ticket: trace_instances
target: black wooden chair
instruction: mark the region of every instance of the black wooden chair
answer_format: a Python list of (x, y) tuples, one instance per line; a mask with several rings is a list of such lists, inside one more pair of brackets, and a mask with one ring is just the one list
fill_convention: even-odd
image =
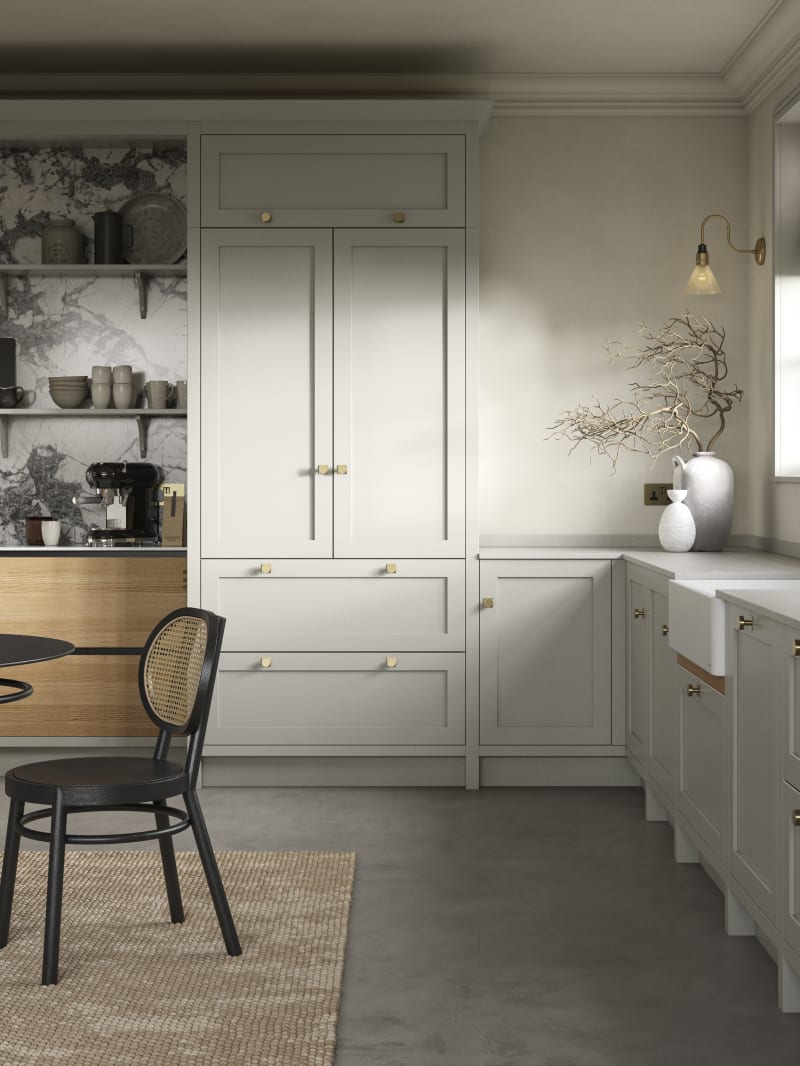
[[(172, 836), (186, 829), (192, 828), (228, 955), (241, 955), (241, 948), (197, 795), (196, 784), (226, 619), (202, 610), (186, 608), (169, 613), (153, 630), (143, 651), (139, 669), (139, 689), (144, 709), (159, 729), (152, 758), (99, 756), (60, 759), (18, 766), (6, 774), (5, 789), (11, 800), (0, 890), (0, 949), (8, 943), (14, 889), (21, 836), (49, 842), (49, 852), (42, 985), (57, 984), (65, 844), (119, 844), (154, 839), (159, 841), (171, 921), (180, 924), (184, 916)], [(67, 815), (86, 811), (145, 811), (155, 818), (156, 828), (127, 833), (80, 835), (67, 833)], [(185, 763), (167, 760), (172, 735), (188, 736)], [(28, 828), (29, 823), (42, 818), (50, 819), (49, 833)], [(182, 795), (186, 810), (166, 805), (168, 799)], [(25, 803), (48, 805), (25, 815)]]

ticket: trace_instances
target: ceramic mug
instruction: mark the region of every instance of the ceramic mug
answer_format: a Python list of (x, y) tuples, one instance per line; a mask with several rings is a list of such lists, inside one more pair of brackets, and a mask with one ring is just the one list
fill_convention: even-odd
[(114, 383), (132, 383), (132, 367), (129, 365), (121, 365), (113, 368), (112, 375)]
[(60, 540), (61, 528), (61, 522), (57, 520), (46, 519), (41, 521), (41, 533), (42, 541), (45, 546), (57, 546)]
[(176, 405), (178, 409), (186, 409), (188, 405), (188, 384), (186, 380), (180, 380), (176, 382), (175, 390), (176, 398)]
[(161, 380), (152, 380), (147, 382), (145, 389), (149, 408), (158, 409), (166, 409), (174, 391), (174, 387), (167, 381)]
[(26, 517), (25, 522), (25, 527), (26, 541), (28, 545), (37, 546), (43, 545), (42, 532), (41, 527), (43, 522), (51, 520), (49, 516), (34, 515)]
[(132, 408), (134, 401), (134, 390), (132, 381), (115, 381), (112, 387), (112, 393), (114, 404), (117, 409), (123, 409)]
[[(103, 366), (97, 365), (92, 367), (92, 382), (105, 383), (111, 384), (112, 380), (112, 368), (109, 366)], [(117, 368), (121, 370), (125, 368)]]
[[(105, 409), (110, 406), (112, 394), (112, 384), (109, 382), (93, 380), (91, 386), (91, 397), (94, 408), (99, 409)], [(121, 386), (126, 383), (120, 383)]]
[(23, 398), (24, 390), (18, 386), (8, 386), (4, 387), (0, 387), (0, 408), (9, 408), (17, 406)]

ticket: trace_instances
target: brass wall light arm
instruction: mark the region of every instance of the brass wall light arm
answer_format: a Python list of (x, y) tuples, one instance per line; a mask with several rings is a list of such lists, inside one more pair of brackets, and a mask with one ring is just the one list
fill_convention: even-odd
[(766, 242), (764, 237), (758, 238), (753, 249), (741, 249), (735, 246), (731, 239), (731, 225), (726, 216), (717, 213), (713, 213), (705, 217), (701, 223), (700, 238), (700, 244), (705, 246), (705, 239), (704, 232), (706, 223), (714, 219), (722, 220), (726, 226), (726, 239), (730, 248), (737, 253), (754, 255), (757, 265), (764, 265), (766, 258)]

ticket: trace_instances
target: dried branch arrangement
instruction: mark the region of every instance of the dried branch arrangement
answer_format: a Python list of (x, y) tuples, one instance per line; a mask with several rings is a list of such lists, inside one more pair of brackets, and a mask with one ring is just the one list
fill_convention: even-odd
[[(715, 326), (702, 315), (687, 311), (684, 315), (670, 318), (655, 332), (645, 325), (638, 331), (645, 343), (637, 350), (616, 342), (604, 346), (613, 360), (624, 359), (632, 369), (646, 366), (651, 372), (650, 380), (631, 382), (632, 399), (615, 399), (606, 404), (580, 405), (566, 412), (551, 426), (548, 438), (565, 438), (572, 442), (570, 452), (581, 443), (587, 443), (600, 454), (608, 456), (615, 467), (622, 450), (647, 454), (654, 460), (660, 455), (689, 443), (694, 451), (711, 451), (725, 428), (727, 415), (744, 394), (738, 386), (725, 387), (728, 371), (725, 350), (725, 330)], [(707, 444), (703, 443), (695, 422), (702, 419), (714, 419)]]

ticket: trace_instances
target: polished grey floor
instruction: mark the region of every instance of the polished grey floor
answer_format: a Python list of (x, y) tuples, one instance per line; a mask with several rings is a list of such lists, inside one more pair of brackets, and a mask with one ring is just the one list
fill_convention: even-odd
[[(644, 821), (639, 789), (485, 789), (478, 792), (439, 789), (207, 788), (200, 795), (217, 849), (355, 850), (358, 861), (335, 1066), (796, 1066), (800, 1061), (800, 1016), (782, 1015), (776, 1005), (776, 967), (754, 939), (726, 937), (722, 925), (722, 897), (699, 867), (674, 864), (670, 827)], [(175, 839), (179, 847), (192, 845), (185, 834)]]

